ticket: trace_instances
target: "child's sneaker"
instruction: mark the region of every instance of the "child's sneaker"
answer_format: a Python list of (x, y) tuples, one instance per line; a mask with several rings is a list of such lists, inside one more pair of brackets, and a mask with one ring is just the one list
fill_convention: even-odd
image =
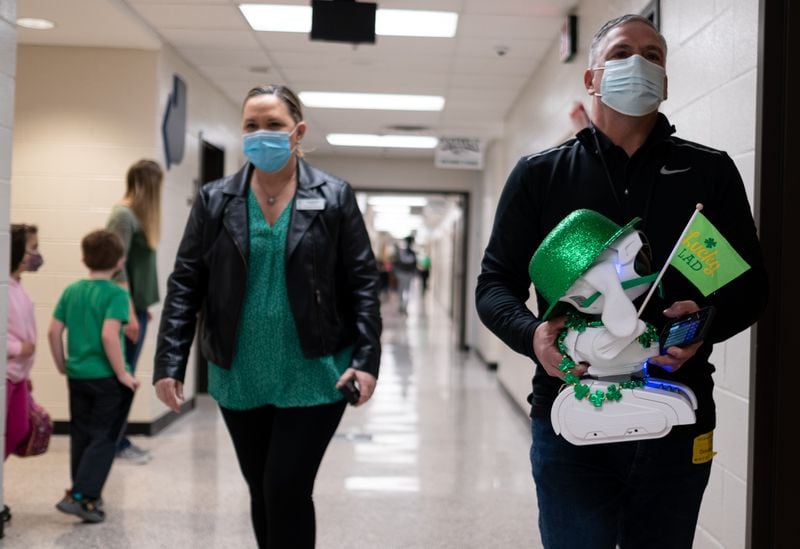
[(150, 459), (149, 453), (142, 450), (135, 446), (131, 445), (116, 453), (116, 457), (137, 464), (146, 464)]
[(98, 523), (105, 520), (105, 512), (100, 507), (98, 500), (84, 499), (79, 502), (79, 507), (77, 515), (85, 521), (83, 522)]
[(66, 490), (65, 495), (55, 506), (58, 510), (66, 514), (77, 515), (80, 508), (80, 503), (75, 499), (72, 496), (71, 490)]

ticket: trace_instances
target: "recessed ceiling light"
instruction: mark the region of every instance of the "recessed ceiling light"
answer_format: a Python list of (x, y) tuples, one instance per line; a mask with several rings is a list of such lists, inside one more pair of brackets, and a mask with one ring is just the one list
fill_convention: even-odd
[(434, 149), (439, 141), (436, 137), (426, 136), (400, 135), (353, 134), (336, 133), (326, 135), (328, 143), (335, 146), (369, 147), (394, 148)]
[(440, 111), (444, 108), (445, 100), (442, 96), (391, 94), (321, 92), (306, 91), (298, 94), (305, 107), (357, 109), (394, 110), (419, 111)]
[[(378, 9), (376, 12), (375, 29), (376, 34), (386, 36), (442, 37), (453, 38), (457, 29), (458, 14), (454, 12), (419, 10), (402, 10)], [(312, 8), (308, 6), (272, 4), (248, 4), (239, 4), (240, 10), (252, 28), (257, 31), (295, 32), (310, 33), (312, 20)]]
[(49, 30), (55, 27), (55, 23), (49, 20), (40, 18), (19, 18), (16, 22), (18, 26), (29, 29), (38, 30)]
[(261, 4), (240, 4), (238, 7), (252, 28), (257, 31), (298, 32), (310, 33), (311, 27), (311, 6)]
[(414, 10), (379, 9), (376, 13), (375, 29), (376, 35), (393, 36), (436, 37), (451, 38), (455, 36), (457, 28), (458, 15), (453, 12)]
[(385, 207), (402, 207), (406, 208), (417, 207), (423, 207), (428, 204), (428, 200), (426, 197), (417, 195), (373, 195), (368, 198), (367, 202), (370, 206)]

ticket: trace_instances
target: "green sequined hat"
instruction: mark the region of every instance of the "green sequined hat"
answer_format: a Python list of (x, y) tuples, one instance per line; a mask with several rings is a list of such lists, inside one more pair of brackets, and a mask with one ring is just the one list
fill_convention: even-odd
[(529, 274), (536, 290), (550, 306), (541, 318), (547, 319), (560, 299), (575, 281), (587, 271), (598, 257), (618, 238), (630, 230), (641, 218), (635, 218), (623, 227), (595, 211), (587, 209), (579, 209), (569, 214), (546, 236), (531, 258), (529, 265)]

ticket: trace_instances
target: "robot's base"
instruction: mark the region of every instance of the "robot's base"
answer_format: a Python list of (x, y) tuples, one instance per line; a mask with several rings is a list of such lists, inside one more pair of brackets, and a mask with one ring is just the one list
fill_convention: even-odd
[[(669, 433), (673, 425), (694, 424), (697, 401), (693, 392), (683, 384), (656, 379), (648, 379), (644, 387), (633, 389), (622, 389), (623, 398), (618, 401), (605, 401), (601, 407), (595, 407), (586, 399), (576, 400), (573, 386), (566, 387), (557, 397), (551, 410), (551, 422), (556, 433), (562, 435), (566, 440), (575, 445), (597, 444), (659, 438)], [(592, 393), (598, 390), (606, 391), (614, 382), (597, 380), (583, 380), (584, 384), (589, 385)]]

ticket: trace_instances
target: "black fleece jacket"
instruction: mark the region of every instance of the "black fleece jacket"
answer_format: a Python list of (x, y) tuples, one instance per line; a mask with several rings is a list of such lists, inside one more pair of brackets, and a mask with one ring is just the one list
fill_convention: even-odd
[[(718, 309), (708, 337), (696, 355), (674, 374), (651, 365), (648, 372), (653, 376), (685, 383), (695, 391), (699, 404), (696, 427), (699, 433), (715, 427), (715, 411), (712, 396), (714, 367), (708, 361), (714, 343), (721, 342), (753, 325), (767, 303), (767, 279), (755, 226), (743, 182), (732, 160), (726, 153), (674, 137), (674, 128), (662, 113), (644, 145), (630, 157), (592, 125), (561, 145), (520, 159), (508, 178), (498, 204), (491, 237), (486, 248), (476, 290), (476, 305), (482, 322), (515, 351), (536, 360), (532, 345), (533, 334), (541, 320), (525, 306), (531, 286), (527, 264), (545, 236), (567, 215), (580, 207), (595, 210), (622, 226), (636, 216), (643, 218), (637, 227), (645, 233), (652, 249), (654, 269), (661, 269), (698, 202), (704, 205), (703, 212), (752, 268), (706, 298), (675, 268), (668, 268), (663, 278), (664, 296), (654, 295), (641, 317), (660, 329), (667, 320), (661, 312), (677, 300), (693, 300), (701, 306), (712, 304)], [(548, 375), (537, 361), (530, 398), (532, 416), (547, 416), (563, 381)], [(538, 311), (548, 309), (541, 296), (537, 296)]]

